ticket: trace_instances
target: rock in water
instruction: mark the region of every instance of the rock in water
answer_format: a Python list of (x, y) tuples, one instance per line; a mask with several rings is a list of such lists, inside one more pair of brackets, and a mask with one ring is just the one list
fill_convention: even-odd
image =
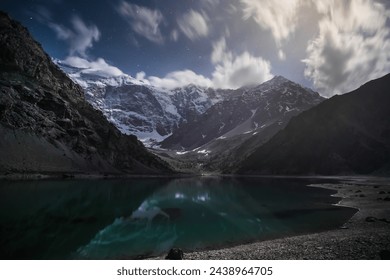
[(75, 83), (55, 65), (39, 44), (32, 38), (27, 29), (4, 13), (0, 11), (0, 164), (0, 173), (65, 173), (69, 174), (80, 173), (135, 173), (139, 174), (152, 173), (166, 173), (171, 171), (164, 162), (148, 152), (135, 136), (126, 136), (120, 133), (118, 129), (108, 122), (101, 112), (94, 109), (85, 99), (82, 88)]
[(183, 251), (179, 248), (172, 248), (169, 252), (167, 256), (166, 255), (165, 259), (174, 260), (182, 260), (184, 257)]

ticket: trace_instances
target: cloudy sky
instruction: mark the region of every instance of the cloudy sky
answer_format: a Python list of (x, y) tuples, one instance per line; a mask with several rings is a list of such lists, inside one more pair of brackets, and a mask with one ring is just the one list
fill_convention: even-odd
[(1, 0), (0, 8), (25, 25), (51, 56), (75, 66), (92, 68), (113, 76), (125, 73), (159, 87), (171, 88), (191, 83), (219, 88), (232, 88), (264, 82), (274, 75), (281, 75), (318, 91), (326, 97), (351, 91), (367, 81), (390, 73), (390, 1), (384, 0), (140, 0), (100, 0), (90, 1), (68, 0)]

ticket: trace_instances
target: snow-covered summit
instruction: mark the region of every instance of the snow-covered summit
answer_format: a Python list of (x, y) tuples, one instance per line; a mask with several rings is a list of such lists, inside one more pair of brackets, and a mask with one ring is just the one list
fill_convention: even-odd
[(138, 80), (127, 74), (125, 74), (118, 69), (118, 71), (111, 71), (105, 67), (96, 67), (96, 65), (90, 65), (86, 63), (75, 66), (71, 64), (66, 60), (53, 59), (54, 63), (55, 63), (76, 82), (85, 88), (89, 85), (106, 86), (104, 85), (117, 86), (121, 86), (126, 84), (130, 84), (147, 85), (144, 81)]
[(109, 120), (113, 123), (125, 134), (134, 134), (148, 146), (152, 146), (169, 136), (181, 123), (191, 121), (196, 117), (204, 112), (213, 105), (222, 99), (220, 92), (214, 90), (192, 85), (187, 86), (170, 90), (157, 88), (144, 81), (135, 79), (129, 75), (122, 73), (118, 73), (118, 75), (111, 75), (103, 70), (96, 69), (92, 67), (76, 67), (67, 63), (66, 61), (54, 60), (55, 63), (75, 82), (84, 88), (87, 100), (97, 109), (101, 110)]

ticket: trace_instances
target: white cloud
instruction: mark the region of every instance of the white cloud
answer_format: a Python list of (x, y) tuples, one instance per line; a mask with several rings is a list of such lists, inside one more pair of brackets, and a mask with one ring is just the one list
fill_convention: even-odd
[(56, 33), (58, 39), (65, 40), (67, 40), (71, 38), (73, 33), (71, 30), (61, 25), (54, 23), (48, 23), (49, 27)]
[(139, 35), (144, 37), (149, 40), (155, 43), (162, 44), (164, 41), (164, 39), (160, 29), (160, 25), (165, 21), (162, 13), (158, 10), (153, 10), (146, 7), (139, 6), (134, 4), (130, 4), (125, 1), (121, 1), (117, 8), (118, 13), (127, 21), (133, 30), (135, 32)]
[(179, 33), (177, 29), (174, 29), (171, 33), (171, 39), (176, 42), (177, 41), (179, 37)]
[(209, 33), (208, 23), (208, 19), (206, 15), (193, 10), (190, 10), (189, 12), (181, 16), (177, 21), (178, 24), (181, 31), (191, 40), (195, 40), (202, 37), (206, 37)]
[(211, 61), (213, 64), (217, 64), (226, 60), (230, 60), (232, 59), (232, 55), (231, 53), (226, 51), (226, 40), (223, 36), (219, 41), (213, 43), (213, 51), (211, 55)]
[(136, 75), (136, 79), (139, 80), (144, 80), (146, 75), (144, 71), (140, 71), (142, 72), (138, 72)]
[(278, 56), (280, 60), (285, 60), (286, 58), (286, 56), (284, 52), (280, 49), (278, 52)]
[(213, 51), (211, 55), (211, 62), (214, 64), (215, 68), (209, 79), (190, 70), (176, 71), (172, 72), (161, 78), (152, 76), (147, 78), (147, 79), (152, 85), (169, 89), (180, 87), (190, 84), (194, 84), (205, 87), (224, 88), (235, 89), (247, 85), (259, 84), (272, 78), (270, 63), (262, 58), (253, 56), (247, 52), (245, 52), (237, 56), (227, 50), (226, 42), (225, 37), (213, 44)]
[(199, 86), (208, 87), (212, 87), (213, 85), (211, 80), (190, 70), (184, 70), (180, 71), (175, 71), (168, 74), (163, 78), (156, 77), (154, 76), (148, 77), (148, 81), (154, 86), (163, 88), (170, 89), (181, 87), (191, 84), (195, 84)]
[(214, 87), (219, 88), (233, 88), (233, 89), (248, 85), (254, 85), (262, 83), (272, 78), (272, 75), (270, 71), (270, 63), (262, 58), (260, 57), (255, 57), (251, 55), (247, 52), (245, 52), (231, 60), (224, 61), (222, 64), (217, 65), (215, 70), (213, 74), (212, 73)]
[(260, 1), (256, 0), (240, 0), (243, 8), (244, 19), (252, 19), (262, 28), (271, 32), (278, 48), (280, 48), (284, 40), (288, 39), (291, 34), (295, 31), (299, 17), (297, 16), (298, 10), (301, 0), (264, 0)]
[(322, 15), (322, 19), (319, 23), (319, 31), (318, 36), (309, 42), (307, 50), (308, 56), (304, 61), (306, 65), (305, 76), (312, 80), (315, 87), (325, 95), (330, 96), (351, 91), (367, 81), (382, 76), (390, 71), (390, 33), (386, 23), (390, 16), (384, 5), (370, 0), (356, 0), (352, 1), (315, 1), (318, 12)]
[(79, 53), (79, 54), (83, 55), (87, 49), (93, 46), (93, 42), (99, 40), (100, 38), (100, 33), (97, 27), (93, 25), (89, 26), (85, 25), (85, 24), (81, 19), (77, 17), (73, 17), (72, 22), (73, 27), (75, 31), (75, 36), (71, 36), (71, 54)]
[(227, 50), (226, 42), (226, 38), (221, 38), (219, 41), (213, 44), (213, 51), (211, 55), (211, 60), (216, 66), (214, 71), (212, 74), (212, 79), (214, 87), (219, 88), (238, 88), (246, 85), (259, 84), (272, 78), (270, 63), (262, 58), (253, 56), (247, 52), (241, 54), (236, 56), (231, 52)]
[(68, 28), (64, 26), (57, 24), (53, 22), (49, 22), (48, 26), (56, 32), (58, 38), (67, 42), (69, 46), (70, 55), (79, 55), (86, 58), (86, 51), (93, 46), (93, 43), (99, 41), (100, 37), (100, 32), (98, 28), (94, 25), (87, 26), (80, 17), (74, 16), (71, 20), (72, 28)]
[(64, 61), (60, 62), (73, 67), (84, 69), (82, 71), (82, 72), (88, 74), (92, 74), (97, 75), (103, 77), (113, 77), (123, 75), (123, 73), (121, 70), (114, 66), (109, 65), (103, 58), (98, 58), (98, 59), (94, 61), (90, 61), (86, 59), (75, 56), (69, 56)]

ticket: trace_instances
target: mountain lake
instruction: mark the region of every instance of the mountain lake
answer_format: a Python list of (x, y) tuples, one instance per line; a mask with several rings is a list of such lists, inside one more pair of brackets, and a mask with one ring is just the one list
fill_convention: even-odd
[(320, 188), (308, 187), (309, 184), (331, 182), (327, 179), (304, 179), (245, 177), (193, 177), (189, 178), (143, 178), (94, 180), (80, 179), (54, 180), (0, 181), (0, 259), (134, 259), (165, 254), (171, 247), (179, 247), (186, 251), (225, 247), (250, 242), (331, 229), (342, 226), (357, 210), (334, 205), (339, 199), (330, 196), (335, 192)]

